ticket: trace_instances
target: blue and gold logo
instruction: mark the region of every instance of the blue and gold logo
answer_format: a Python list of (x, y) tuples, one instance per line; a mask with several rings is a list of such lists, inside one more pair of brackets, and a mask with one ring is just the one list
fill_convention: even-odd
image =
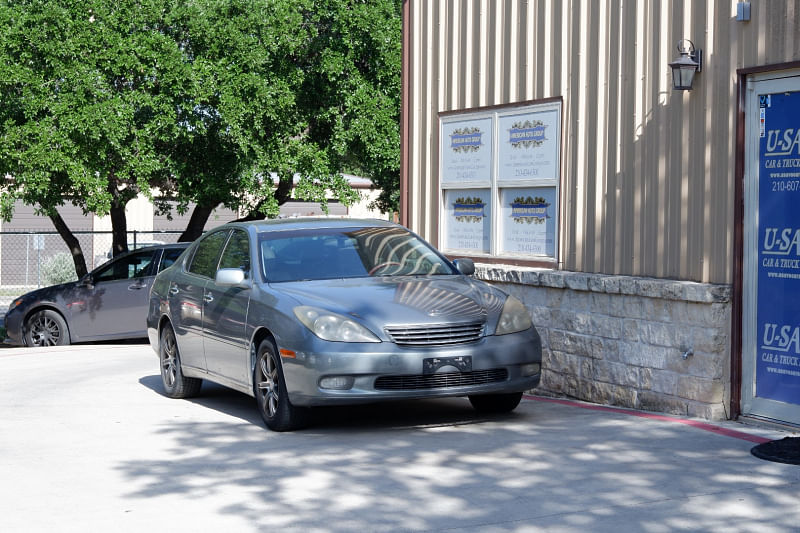
[(482, 136), (483, 134), (478, 127), (469, 127), (465, 128), (457, 129), (450, 135), (451, 139), (451, 147), (454, 152), (475, 152), (479, 150), (482, 145)]
[(509, 130), (509, 142), (513, 148), (528, 148), (541, 146), (546, 139), (545, 134), (546, 125), (542, 122), (537, 120), (531, 121), (526, 119), (526, 121), (514, 123)]
[(521, 197), (517, 197), (511, 204), (511, 217), (515, 223), (540, 224), (545, 223), (547, 219), (551, 218), (547, 213), (547, 208), (551, 205), (542, 197), (531, 198), (530, 196), (525, 198)]
[(454, 213), (453, 215), (458, 222), (481, 222), (485, 216), (485, 208), (486, 204), (478, 197), (459, 198), (452, 204)]

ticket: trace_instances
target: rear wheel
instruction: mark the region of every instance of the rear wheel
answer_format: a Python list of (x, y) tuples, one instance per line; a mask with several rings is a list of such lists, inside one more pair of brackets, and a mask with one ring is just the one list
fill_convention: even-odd
[(516, 393), (493, 394), (479, 395), (470, 395), (469, 400), (472, 405), (477, 411), (487, 413), (504, 413), (512, 411), (517, 407), (521, 400), (522, 396), (522, 392)]
[(67, 326), (65, 321), (61, 315), (53, 310), (45, 309), (33, 313), (28, 319), (25, 324), (25, 342), (27, 346), (45, 346), (68, 345), (70, 344), (69, 334)]
[(280, 359), (273, 344), (269, 340), (265, 340), (259, 345), (254, 373), (254, 391), (260, 413), (267, 427), (274, 431), (290, 431), (307, 425), (309, 414), (308, 409), (294, 406), (289, 400)]
[(159, 353), (162, 382), (167, 396), (173, 398), (186, 398), (196, 395), (199, 391), (202, 385), (202, 379), (184, 377), (182, 371), (179, 352), (174, 331), (170, 325), (166, 325), (161, 332), (159, 347)]

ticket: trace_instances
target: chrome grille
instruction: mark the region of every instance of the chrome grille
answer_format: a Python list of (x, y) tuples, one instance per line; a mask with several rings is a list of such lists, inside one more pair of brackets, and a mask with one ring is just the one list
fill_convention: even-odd
[(419, 375), (380, 376), (375, 380), (375, 389), (380, 390), (411, 390), (430, 389), (451, 388), (507, 381), (508, 375), (507, 369), (491, 369), (466, 372), (449, 372)]
[(480, 339), (483, 329), (483, 323), (477, 323), (446, 325), (400, 326), (387, 327), (385, 330), (389, 337), (397, 344), (401, 346), (442, 346), (475, 342)]

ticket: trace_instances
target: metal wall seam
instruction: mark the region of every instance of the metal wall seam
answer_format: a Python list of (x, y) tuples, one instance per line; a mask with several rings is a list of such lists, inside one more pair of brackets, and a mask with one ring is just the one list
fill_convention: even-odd
[[(559, 244), (560, 267), (570, 270), (724, 283), (731, 283), (733, 252), (733, 163), (735, 156), (735, 69), (795, 60), (800, 9), (789, 1), (753, 2), (752, 21), (740, 22), (735, 20), (735, 4), (719, 0), (666, 2), (625, 0), (586, 2), (546, 0), (447, 0), (443, 2), (408, 0), (412, 50), (408, 57), (408, 137), (408, 180), (409, 226), (427, 238), (437, 242), (440, 206), (438, 112), (561, 97), (563, 118)], [(676, 43), (685, 37), (704, 50), (703, 67), (691, 92), (672, 91), (668, 63), (677, 56)]]

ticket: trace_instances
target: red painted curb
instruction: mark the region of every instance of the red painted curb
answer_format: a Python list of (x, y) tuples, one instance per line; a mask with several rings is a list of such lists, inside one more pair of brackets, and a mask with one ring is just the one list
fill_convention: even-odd
[(739, 439), (759, 444), (771, 441), (771, 439), (721, 427), (708, 423), (663, 415), (632, 410), (584, 403), (568, 400), (527, 395), (523, 395), (525, 399), (530, 400), (565, 405), (584, 409), (621, 414), (662, 421), (682, 424), (720, 435)]

